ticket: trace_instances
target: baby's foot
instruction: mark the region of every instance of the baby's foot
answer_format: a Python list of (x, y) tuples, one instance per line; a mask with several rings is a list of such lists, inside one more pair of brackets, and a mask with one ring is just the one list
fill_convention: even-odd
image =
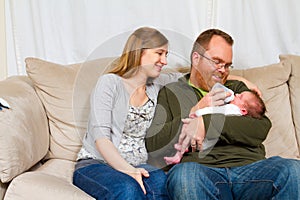
[(170, 157), (164, 157), (164, 159), (167, 165), (176, 164), (180, 163), (182, 156), (180, 153), (181, 152), (177, 152), (174, 156)]

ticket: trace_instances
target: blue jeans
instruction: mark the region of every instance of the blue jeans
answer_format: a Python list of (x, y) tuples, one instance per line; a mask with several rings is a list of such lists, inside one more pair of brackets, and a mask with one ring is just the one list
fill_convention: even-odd
[(98, 163), (100, 164), (92, 164), (78, 169), (74, 171), (73, 178), (73, 184), (75, 185), (93, 197), (97, 199), (105, 200), (103, 199), (116, 200), (118, 199), (123, 200), (144, 200), (148, 199), (163, 200), (168, 200), (165, 184), (166, 184), (166, 177), (165, 173), (161, 170), (145, 164), (138, 166), (146, 169), (150, 174), (149, 178), (143, 178), (144, 185), (146, 190), (147, 194), (145, 195), (137, 181), (130, 176), (124, 173), (118, 171), (114, 169), (110, 166), (106, 164)]
[(249, 200), (247, 199), (264, 200), (272, 199), (281, 200), (300, 200), (300, 160), (286, 159), (278, 157), (272, 157), (268, 159), (263, 160), (247, 165), (238, 167), (226, 168), (219, 168), (209, 167), (193, 162), (182, 163), (175, 166), (169, 171), (167, 181), (167, 187), (168, 193), (171, 199), (181, 199), (179, 200), (191, 199), (195, 200), (197, 199), (206, 200), (225, 199), (225, 200), (236, 199)]

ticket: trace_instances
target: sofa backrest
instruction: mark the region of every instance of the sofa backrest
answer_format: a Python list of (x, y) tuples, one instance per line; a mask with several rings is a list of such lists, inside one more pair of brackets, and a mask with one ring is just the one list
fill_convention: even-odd
[[(291, 107), (292, 111), (293, 122), (294, 124), (299, 153), (300, 153), (300, 56), (292, 55), (281, 55), (280, 58), (283, 62), (285, 62), (289, 65), (291, 65), (291, 72), (290, 77), (288, 82), (290, 94)], [(300, 158), (299, 154), (298, 153), (298, 158)]]
[[(50, 138), (50, 143), (49, 152), (46, 158), (61, 158), (69, 160), (75, 160), (77, 153), (81, 146), (81, 141), (86, 129), (89, 112), (89, 96), (99, 76), (111, 66), (115, 58), (105, 58), (72, 65), (61, 65), (45, 61), (35, 58), (27, 58), (26, 61), (28, 76), (32, 81), (39, 97), (44, 105), (49, 122)], [(279, 155), (284, 157), (295, 158), (300, 158), (299, 153), (300, 135), (300, 108), (297, 102), (299, 102), (300, 94), (299, 90), (300, 60), (300, 56), (282, 55), (279, 63), (242, 70), (232, 70), (233, 74), (240, 75), (257, 84), (262, 91), (267, 108), (267, 114), (271, 120), (273, 125), (265, 142), (267, 156)]]
[(78, 152), (82, 144), (82, 138), (86, 130), (89, 111), (89, 96), (100, 75), (111, 66), (115, 58), (106, 58), (69, 65), (61, 65), (35, 58), (27, 58), (25, 61), (27, 74), (32, 81), (35, 89), (45, 108), (49, 123), (50, 140), (49, 151), (45, 159), (54, 158), (58, 158), (70, 160), (75, 160)]
[(299, 103), (300, 97), (300, 56), (286, 55), (281, 55), (279, 63), (253, 68), (241, 70), (233, 70), (232, 74), (238, 75), (242, 76), (256, 84), (261, 90), (263, 94), (263, 99), (267, 108), (267, 112), (266, 114), (270, 119), (272, 123), (272, 127), (264, 143), (266, 150), (266, 157), (275, 156), (280, 156), (288, 158), (300, 158), (299, 154), (300, 144), (300, 131), (299, 127), (300, 119), (300, 107)]

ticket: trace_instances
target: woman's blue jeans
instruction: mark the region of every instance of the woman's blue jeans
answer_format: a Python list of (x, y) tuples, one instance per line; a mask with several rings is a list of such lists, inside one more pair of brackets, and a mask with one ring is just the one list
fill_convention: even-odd
[(282, 200), (300, 200), (300, 160), (286, 159), (278, 157), (271, 157), (271, 158), (263, 160), (247, 165), (238, 167), (226, 168), (221, 168), (207, 167), (197, 163), (189, 162), (176, 165), (169, 171), (167, 181), (167, 188), (170, 198), (183, 200), (188, 199), (210, 200), (221, 199), (227, 200), (236, 199), (246, 200), (250, 199), (257, 200), (267, 200), (271, 199)]
[(106, 164), (98, 163), (100, 164), (92, 164), (78, 169), (74, 171), (73, 178), (73, 184), (80, 188), (94, 198), (104, 200), (104, 199), (113, 200), (140, 200), (144, 199), (163, 200), (168, 200), (165, 184), (166, 184), (166, 177), (165, 173), (161, 170), (145, 164), (138, 166), (146, 169), (150, 174), (149, 178), (143, 178), (144, 185), (146, 190), (147, 194), (145, 195), (137, 181), (130, 176), (124, 173), (118, 171)]

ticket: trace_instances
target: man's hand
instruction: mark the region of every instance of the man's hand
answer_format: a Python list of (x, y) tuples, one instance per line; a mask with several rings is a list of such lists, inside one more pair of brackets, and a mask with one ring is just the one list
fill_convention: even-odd
[(230, 92), (226, 92), (224, 89), (220, 88), (215, 88), (217, 89), (212, 90), (201, 99), (190, 111), (190, 113), (195, 113), (196, 110), (207, 107), (216, 106), (220, 106), (225, 104), (224, 102), (225, 98), (229, 97), (231, 94)]
[(179, 139), (178, 144), (181, 145), (181, 149), (182, 155), (185, 151), (187, 147), (188, 148), (191, 144), (192, 150), (193, 151), (195, 151), (197, 149), (201, 150), (203, 139), (204, 141), (205, 134), (205, 130), (203, 121), (202, 117), (198, 117), (196, 118), (190, 118), (182, 119), (183, 124), (184, 122)]

